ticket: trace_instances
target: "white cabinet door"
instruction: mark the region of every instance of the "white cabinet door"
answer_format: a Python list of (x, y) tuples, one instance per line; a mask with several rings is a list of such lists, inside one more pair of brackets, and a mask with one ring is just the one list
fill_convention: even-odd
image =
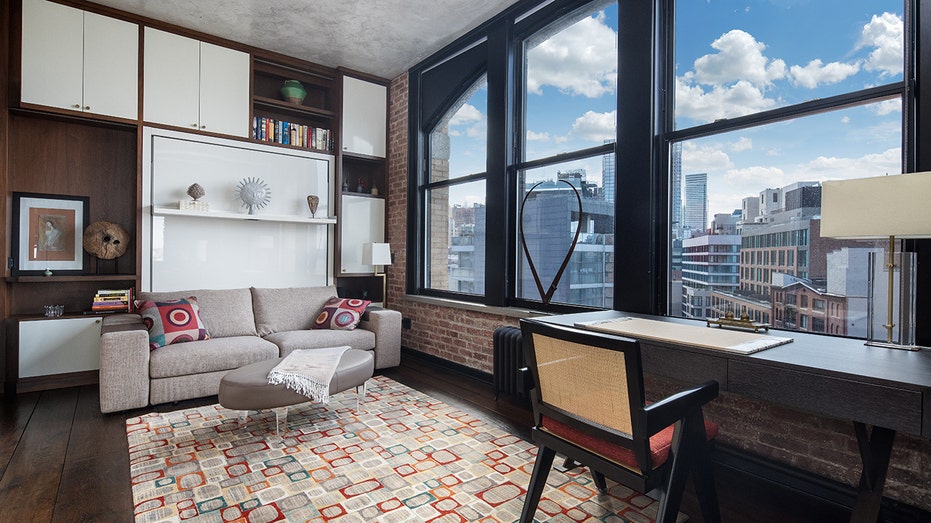
[(137, 117), (138, 83), (138, 25), (43, 0), (25, 0), (23, 5), (22, 66), (22, 102), (132, 119)]
[(99, 317), (47, 319), (19, 322), (19, 378), (94, 370), (99, 369), (99, 342), (101, 321)]
[(127, 22), (87, 12), (84, 15), (84, 111), (99, 114), (136, 119), (138, 112), (138, 25)]
[(200, 104), (199, 120), (201, 129), (208, 131), (245, 137), (250, 133), (249, 110), (249, 54), (203, 42), (200, 45), (200, 86), (199, 90)]
[(82, 89), (83, 63), (83, 11), (43, 0), (24, 0), (22, 22), (22, 71), (21, 102), (75, 110), (81, 110), (83, 98)]
[(143, 120), (192, 129), (199, 128), (199, 41), (189, 38), (146, 27), (144, 35), (144, 69)]
[(339, 221), (341, 234), (341, 257), (340, 270), (341, 274), (366, 273), (374, 273), (374, 266), (362, 264), (362, 247), (364, 243), (384, 242), (385, 216), (385, 199), (379, 198), (343, 195)]
[(386, 157), (387, 92), (387, 87), (350, 77), (344, 75), (343, 80), (342, 137), (342, 148), (344, 152), (355, 153), (382, 158)]

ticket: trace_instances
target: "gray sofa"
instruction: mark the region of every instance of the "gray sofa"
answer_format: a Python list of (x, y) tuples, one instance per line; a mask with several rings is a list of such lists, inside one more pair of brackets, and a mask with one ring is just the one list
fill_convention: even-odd
[(328, 299), (337, 294), (334, 286), (296, 288), (249, 288), (222, 290), (205, 289), (167, 292), (140, 293), (139, 300), (165, 301), (196, 296), (202, 320), (211, 339), (172, 344), (150, 351), (147, 331), (138, 314), (120, 314), (103, 317), (100, 342), (100, 406), (102, 413), (113, 412), (217, 394), (221, 378), (229, 371), (257, 361), (284, 356), (295, 350), (348, 345), (353, 348), (374, 351), (376, 370), (400, 364), (401, 313), (391, 310), (370, 306), (355, 330), (310, 329), (311, 324)]

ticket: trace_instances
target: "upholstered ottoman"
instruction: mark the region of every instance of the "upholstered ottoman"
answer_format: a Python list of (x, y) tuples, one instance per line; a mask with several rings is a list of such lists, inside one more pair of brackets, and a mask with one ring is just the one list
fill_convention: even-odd
[[(250, 364), (229, 372), (221, 379), (218, 395), (220, 404), (227, 409), (246, 411), (268, 409), (274, 409), (311, 401), (308, 397), (289, 389), (284, 385), (272, 385), (268, 383), (268, 374), (284, 358), (275, 358)], [(371, 351), (351, 349), (343, 353), (330, 383), (329, 393), (332, 395), (355, 387), (357, 394), (357, 411), (366, 392), (365, 385), (368, 379), (374, 375), (374, 357)], [(281, 421), (281, 412), (276, 410), (276, 418)], [(284, 417), (288, 416), (285, 409)]]

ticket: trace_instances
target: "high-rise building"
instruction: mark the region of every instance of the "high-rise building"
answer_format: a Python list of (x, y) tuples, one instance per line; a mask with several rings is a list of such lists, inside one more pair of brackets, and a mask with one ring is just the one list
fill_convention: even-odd
[(740, 249), (741, 236), (737, 235), (704, 235), (682, 240), (682, 317), (704, 318), (713, 316), (712, 309), (712, 294), (716, 291), (728, 292), (737, 290), (739, 283)]
[(685, 175), (685, 189), (684, 226), (693, 231), (704, 231), (708, 226), (707, 175), (707, 173), (694, 173)]
[(682, 146), (681, 142), (672, 143), (670, 174), (670, 218), (672, 238), (682, 238), (683, 219), (682, 212), (682, 171), (681, 166)]
[[(602, 157), (602, 186), (605, 200), (611, 202), (615, 202), (616, 188), (615, 154), (607, 154)], [(605, 140), (604, 143), (611, 143), (615, 140)]]

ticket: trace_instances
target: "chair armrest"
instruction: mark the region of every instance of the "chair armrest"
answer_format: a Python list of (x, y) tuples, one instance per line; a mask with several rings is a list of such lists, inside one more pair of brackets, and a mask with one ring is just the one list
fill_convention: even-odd
[(374, 332), (376, 340), (374, 349), (375, 355), (375, 368), (378, 369), (397, 366), (400, 364), (401, 333), (401, 313), (398, 311), (372, 307), (367, 309), (359, 325), (360, 328)]
[(645, 407), (643, 411), (646, 418), (645, 423), (649, 435), (653, 435), (680, 419), (684, 418), (687, 413), (693, 409), (700, 408), (717, 397), (719, 393), (719, 385), (717, 381), (712, 380), (695, 387), (682, 391)]
[(149, 348), (148, 333), (139, 314), (120, 314), (104, 317), (101, 328), (99, 386), (101, 412), (106, 413), (144, 407), (149, 404)]

